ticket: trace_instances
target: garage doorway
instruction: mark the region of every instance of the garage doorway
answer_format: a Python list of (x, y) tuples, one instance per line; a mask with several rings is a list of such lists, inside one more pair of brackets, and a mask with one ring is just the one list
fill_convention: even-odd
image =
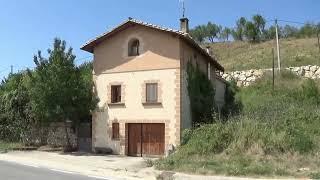
[(145, 156), (162, 155), (164, 154), (165, 146), (165, 124), (163, 123), (129, 123), (127, 127), (128, 127), (128, 155), (131, 156)]

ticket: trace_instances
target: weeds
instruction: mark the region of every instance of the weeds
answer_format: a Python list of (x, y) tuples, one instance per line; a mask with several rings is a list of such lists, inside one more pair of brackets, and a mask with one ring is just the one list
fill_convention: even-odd
[[(157, 168), (161, 169), (183, 171), (205, 174), (221, 174), (236, 175), (269, 176), (318, 177), (320, 173), (310, 173), (320, 171), (320, 159), (319, 155), (320, 149), (320, 117), (319, 102), (320, 94), (318, 83), (312, 80), (299, 79), (295, 75), (284, 72), (276, 80), (275, 90), (273, 91), (271, 78), (267, 75), (255, 84), (249, 87), (241, 89), (237, 97), (243, 104), (243, 109), (240, 115), (232, 117), (226, 122), (220, 122), (204, 125), (183, 135), (183, 141), (185, 144), (178, 148), (178, 152), (164, 159), (159, 160), (156, 164)], [(299, 168), (309, 168), (311, 172), (298, 172)]]

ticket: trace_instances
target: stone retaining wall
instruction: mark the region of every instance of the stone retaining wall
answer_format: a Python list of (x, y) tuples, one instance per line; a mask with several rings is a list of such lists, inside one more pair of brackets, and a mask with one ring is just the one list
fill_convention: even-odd
[[(222, 78), (223, 78), (228, 81), (230, 81), (233, 79), (235, 80), (238, 86), (247, 86), (251, 84), (261, 77), (266, 72), (270, 72), (273, 70), (271, 69), (257, 69), (253, 70), (254, 69), (250, 70), (242, 71), (226, 72), (221, 74)], [(309, 65), (305, 66), (284, 68), (290, 71), (299, 76), (306, 78), (316, 79), (320, 79), (320, 66), (314, 65)]]

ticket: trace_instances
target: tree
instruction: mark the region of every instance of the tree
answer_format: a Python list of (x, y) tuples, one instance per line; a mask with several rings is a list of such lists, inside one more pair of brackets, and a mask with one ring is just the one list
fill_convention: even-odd
[(265, 29), (266, 20), (260, 15), (258, 14), (256, 15), (254, 15), (252, 19), (253, 19), (253, 24), (254, 22), (255, 27), (257, 30), (258, 32), (259, 30), (259, 35), (261, 35)]
[(217, 38), (219, 33), (221, 32), (221, 29), (222, 27), (210, 22), (209, 21), (206, 27), (207, 36), (210, 42), (213, 43), (215, 38)]
[(245, 30), (247, 21), (244, 17), (242, 17), (237, 21), (236, 25), (237, 25), (235, 29), (232, 34), (233, 34), (233, 38), (237, 40), (243, 41), (244, 39)]
[(30, 111), (29, 95), (26, 87), (25, 80), (26, 79), (25, 72), (20, 72), (15, 74), (11, 74), (4, 80), (0, 84), (0, 130), (1, 128), (0, 135), (0, 139), (10, 141), (21, 141), (25, 142), (25, 135), (31, 126), (33, 122), (32, 114)]
[(220, 34), (220, 39), (222, 39), (224, 41), (228, 41), (229, 40), (229, 36), (230, 36), (232, 32), (230, 28), (226, 27), (225, 27)]
[(270, 26), (268, 29), (263, 32), (264, 39), (269, 40), (274, 39), (276, 36), (276, 31), (275, 26)]
[(285, 38), (296, 37), (300, 36), (297, 34), (299, 33), (299, 29), (293, 26), (287, 25), (286, 24), (283, 28), (282, 32), (282, 36)]
[(201, 25), (197, 26), (193, 29), (190, 31), (190, 35), (197, 41), (200, 43), (204, 42), (207, 36), (208, 36), (207, 29), (205, 25)]
[(76, 56), (73, 55), (72, 48), (66, 49), (66, 42), (56, 38), (53, 44), (53, 49), (48, 49), (48, 58), (43, 57), (40, 50), (34, 59), (36, 66), (34, 73), (29, 72), (32, 87), (30, 91), (31, 97), (31, 105), (36, 116), (41, 122), (45, 124), (53, 122), (63, 122), (66, 136), (66, 141), (65, 150), (71, 150), (71, 145), (68, 132), (67, 124), (71, 122), (73, 126), (77, 126), (81, 117), (88, 113), (94, 109), (97, 101), (92, 96), (92, 86), (88, 85), (84, 80), (84, 78), (81, 74), (80, 68), (75, 65), (74, 62)]
[(250, 21), (247, 21), (245, 28), (245, 35), (248, 40), (252, 42), (258, 42), (259, 40), (259, 31), (256, 27), (255, 24)]
[(307, 37), (309, 38), (315, 35), (316, 33), (316, 29), (314, 25), (310, 23), (306, 23), (305, 25), (300, 28), (299, 35), (301, 37)]

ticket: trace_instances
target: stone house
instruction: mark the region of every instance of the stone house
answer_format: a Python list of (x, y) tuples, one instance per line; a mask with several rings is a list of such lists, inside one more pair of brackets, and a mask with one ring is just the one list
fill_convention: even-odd
[(92, 145), (93, 151), (99, 148), (109, 148), (116, 154), (137, 156), (148, 155), (163, 155), (171, 147), (179, 145), (182, 130), (191, 127), (191, 120), (190, 103), (188, 98), (186, 65), (189, 61), (198, 66), (202, 71), (206, 73), (216, 88), (216, 103), (222, 106), (224, 101), (225, 82), (218, 74), (225, 69), (204, 49), (199, 46), (188, 34), (189, 19), (185, 18), (180, 19), (181, 30), (175, 30), (158, 26), (129, 18), (128, 20), (111, 30), (91, 40), (80, 48), (94, 55), (93, 68), (94, 91), (100, 100), (97, 110), (93, 113), (92, 124)]

